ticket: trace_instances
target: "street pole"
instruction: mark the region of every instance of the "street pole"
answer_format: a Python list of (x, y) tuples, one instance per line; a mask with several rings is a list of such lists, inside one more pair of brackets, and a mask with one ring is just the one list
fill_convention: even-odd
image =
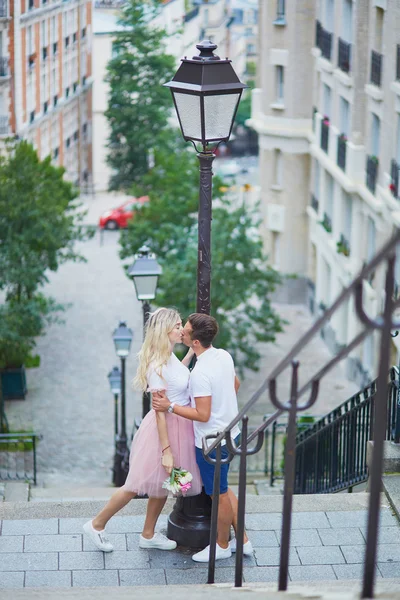
[(197, 154), (200, 166), (200, 184), (199, 199), (198, 222), (198, 255), (197, 278), (197, 312), (206, 314), (210, 314), (211, 302), (211, 232), (212, 210), (212, 164), (215, 158), (215, 153), (203, 151)]
[(117, 440), (118, 434), (118, 394), (114, 394), (114, 422), (115, 440)]
[[(143, 419), (150, 410), (150, 400), (151, 396), (149, 392), (144, 391), (142, 398), (142, 417)], [(150, 304), (146, 301), (142, 301), (143, 317), (143, 338), (145, 335), (147, 322), (148, 322), (150, 310)]]
[(125, 371), (125, 357), (121, 357), (121, 429), (116, 441), (116, 450), (114, 460), (114, 482), (117, 487), (120, 487), (124, 485), (129, 469), (129, 456), (127, 444), (126, 425), (126, 406)]

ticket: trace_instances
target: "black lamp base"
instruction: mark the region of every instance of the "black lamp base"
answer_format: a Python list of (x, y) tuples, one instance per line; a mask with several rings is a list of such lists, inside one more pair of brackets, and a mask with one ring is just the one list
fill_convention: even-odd
[(212, 502), (210, 497), (206, 495), (203, 488), (202, 493), (196, 496), (184, 498), (182, 497), (177, 498), (173, 510), (169, 516), (168, 521), (167, 534), (169, 539), (176, 541), (178, 545), (195, 548), (205, 548), (209, 543), (210, 536), (211, 508)]

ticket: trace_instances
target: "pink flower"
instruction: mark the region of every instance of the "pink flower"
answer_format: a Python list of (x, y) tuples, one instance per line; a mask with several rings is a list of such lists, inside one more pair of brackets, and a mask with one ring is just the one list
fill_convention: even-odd
[(192, 487), (190, 482), (183, 484), (182, 486), (181, 484), (180, 491), (183, 493), (185, 493)]

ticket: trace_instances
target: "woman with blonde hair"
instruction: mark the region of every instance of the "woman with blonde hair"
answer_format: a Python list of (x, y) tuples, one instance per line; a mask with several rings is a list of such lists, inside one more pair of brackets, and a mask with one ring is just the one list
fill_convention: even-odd
[[(200, 493), (202, 484), (196, 461), (193, 427), (193, 423), (173, 413), (157, 413), (152, 409), (144, 418), (132, 442), (129, 465), (129, 472), (125, 483), (111, 498), (107, 504), (93, 520), (87, 522), (82, 528), (97, 548), (105, 552), (112, 552), (113, 545), (104, 537), (106, 523), (133, 498), (145, 495), (149, 497), (145, 521), (138, 547), (171, 550), (176, 547), (176, 542), (155, 531), (155, 525), (167, 499), (168, 491), (161, 486), (174, 467), (181, 467), (193, 474), (192, 487), (185, 495), (196, 495)], [(134, 384), (143, 391), (156, 391), (165, 390), (172, 403), (184, 406), (190, 403), (188, 384), (189, 380), (188, 366), (194, 352), (190, 349), (181, 363), (173, 352), (174, 345), (182, 341), (182, 322), (179, 313), (175, 309), (160, 308), (150, 315), (147, 325), (144, 343), (139, 354), (139, 364)]]

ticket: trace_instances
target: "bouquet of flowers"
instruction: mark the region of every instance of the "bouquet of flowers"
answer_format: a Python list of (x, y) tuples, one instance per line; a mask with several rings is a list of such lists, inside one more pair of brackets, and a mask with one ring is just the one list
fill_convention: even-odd
[(171, 474), (164, 482), (162, 486), (165, 490), (166, 489), (174, 494), (185, 494), (191, 487), (191, 482), (193, 478), (192, 474), (190, 472), (180, 468), (173, 468)]

